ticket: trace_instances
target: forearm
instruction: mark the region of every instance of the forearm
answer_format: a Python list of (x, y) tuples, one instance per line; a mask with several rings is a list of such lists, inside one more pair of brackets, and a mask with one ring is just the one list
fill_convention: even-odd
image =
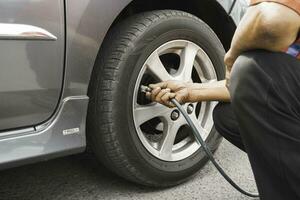
[(211, 101), (226, 101), (226, 102), (230, 101), (230, 95), (228, 90), (225, 85), (225, 80), (221, 80), (223, 81), (219, 81), (210, 83), (194, 83), (189, 86), (189, 100), (192, 102)]

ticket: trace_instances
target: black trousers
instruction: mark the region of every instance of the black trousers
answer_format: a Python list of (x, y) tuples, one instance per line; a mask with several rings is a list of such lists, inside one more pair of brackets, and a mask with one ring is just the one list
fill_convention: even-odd
[(251, 164), (261, 199), (266, 200), (300, 200), (300, 61), (284, 53), (273, 53), (261, 50), (256, 50), (245, 53), (238, 58), (233, 68), (229, 90), (231, 95), (231, 103), (219, 103), (214, 110), (213, 116), (216, 128), (219, 133), (236, 146), (247, 153)]

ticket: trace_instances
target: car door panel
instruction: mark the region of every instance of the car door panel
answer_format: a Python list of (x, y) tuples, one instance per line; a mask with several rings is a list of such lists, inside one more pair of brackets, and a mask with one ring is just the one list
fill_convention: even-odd
[(0, 0), (0, 29), (2, 25), (0, 32), (0, 130), (6, 130), (38, 124), (46, 120), (51, 116), (55, 109), (59, 100), (62, 85), (64, 65), (64, 4), (62, 0)]

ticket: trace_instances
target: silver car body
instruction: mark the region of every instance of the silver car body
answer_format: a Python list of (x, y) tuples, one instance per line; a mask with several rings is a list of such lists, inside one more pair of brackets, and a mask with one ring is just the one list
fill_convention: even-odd
[[(42, 0), (38, 1), (26, 0), (0, 0), (0, 61), (0, 169), (18, 165), (85, 151), (86, 143), (85, 123), (89, 98), (87, 92), (90, 78), (97, 54), (108, 30), (123, 9), (130, 4), (132, 0)], [(233, 0), (218, 0), (218, 2), (237, 24), (241, 18), (247, 6), (247, 0), (240, 0), (232, 7)]]

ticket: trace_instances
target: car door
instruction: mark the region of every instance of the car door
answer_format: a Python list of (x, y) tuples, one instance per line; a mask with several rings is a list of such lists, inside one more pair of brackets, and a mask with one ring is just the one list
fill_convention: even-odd
[(0, 0), (0, 131), (11, 129), (26, 127), (41, 123), (49, 118), (55, 110), (58, 103), (62, 86), (64, 65), (64, 20), (64, 0)]

